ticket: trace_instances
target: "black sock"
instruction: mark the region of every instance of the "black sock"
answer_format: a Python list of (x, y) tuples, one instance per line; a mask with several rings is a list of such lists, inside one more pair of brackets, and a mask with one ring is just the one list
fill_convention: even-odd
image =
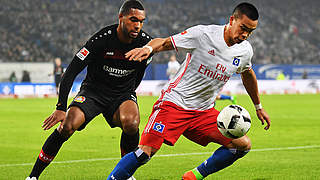
[(138, 130), (135, 134), (131, 135), (129, 135), (125, 133), (122, 131), (120, 145), (121, 153), (121, 157), (122, 157), (128, 153), (134, 151), (137, 147), (139, 143), (139, 128)]
[(54, 158), (58, 152), (62, 145), (68, 138), (63, 137), (57, 130), (56, 128), (53, 133), (49, 136), (45, 142), (37, 159), (35, 164), (34, 165), (30, 175), (28, 176), (31, 177), (36, 177), (38, 180), (38, 178), (43, 171), (50, 163)]

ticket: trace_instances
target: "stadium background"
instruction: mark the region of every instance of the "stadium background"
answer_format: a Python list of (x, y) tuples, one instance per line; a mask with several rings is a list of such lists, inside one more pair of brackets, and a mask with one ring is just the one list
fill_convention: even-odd
[[(64, 68), (69, 64), (73, 56), (91, 35), (101, 28), (109, 24), (117, 23), (117, 14), (122, 1), (108, 0), (97, 0), (93, 1), (77, 0), (64, 1), (60, 0), (34, 0), (30, 1), (8, 0), (1, 0), (0, 17), (1, 21), (0, 30), (1, 35), (0, 52), (0, 95), (8, 96), (21, 93), (18, 89), (25, 89), (29, 87), (30, 91), (22, 91), (22, 93), (29, 93), (37, 95), (39, 91), (43, 94), (54, 94), (53, 79), (52, 73), (53, 69), (53, 62), (56, 57), (61, 57)], [(275, 79), (281, 71), (285, 74), (286, 79), (320, 79), (319, 59), (320, 55), (320, 38), (319, 34), (320, 28), (320, 13), (316, 7), (320, 7), (320, 1), (276, 0), (261, 1), (257, 0), (248, 0), (257, 6), (260, 12), (259, 26), (250, 39), (254, 49), (253, 66), (257, 75), (258, 79)], [(226, 24), (233, 7), (240, 1), (232, 0), (201, 0), (198, 4), (191, 0), (145, 0), (144, 2), (147, 12), (147, 18), (143, 29), (154, 37), (165, 37), (182, 31), (186, 28), (199, 24)], [(155, 56), (152, 65), (147, 68), (144, 80), (164, 80), (168, 79), (165, 72), (170, 55), (175, 52), (161, 53)], [(9, 81), (10, 74), (15, 71), (17, 82), (21, 82), (23, 71), (29, 72), (31, 83), (44, 83), (46, 84), (31, 84), (3, 83)], [(315, 87), (315, 93), (319, 88), (319, 83), (313, 80), (309, 82), (310, 86)], [(79, 83), (85, 76), (85, 70), (75, 79)], [(184, 57), (178, 56), (178, 61), (182, 61)], [(77, 92), (77, 86), (73, 88), (73, 92)], [(232, 79), (239, 79), (238, 75)], [(158, 82), (153, 86), (159, 86)]]
[[(30, 88), (28, 92), (37, 95), (36, 85), (42, 94), (54, 94), (55, 88), (49, 84), (54, 82), (51, 75), (53, 70), (53, 62), (56, 57), (61, 57), (64, 68), (69, 64), (73, 56), (91, 35), (101, 28), (109, 24), (117, 23), (117, 14), (122, 1), (110, 0), (97, 0), (93, 1), (79, 0), (34, 0), (30, 1), (10, 0), (2, 0), (0, 10), (0, 39), (0, 83), (0, 95), (5, 96), (21, 93), (18, 89), (15, 93), (15, 85), (19, 89)], [(253, 66), (257, 75), (258, 79), (275, 79), (281, 71), (285, 74), (286, 79), (320, 79), (320, 35), (320, 13), (319, 9), (320, 1), (282, 0), (283, 1), (273, 0), (264, 1), (254, 0), (248, 0), (257, 6), (260, 12), (259, 26), (250, 39), (254, 49)], [(182, 31), (186, 28), (199, 24), (226, 24), (233, 7), (240, 1), (232, 0), (200, 0), (198, 4), (191, 0), (143, 0), (147, 13), (147, 18), (143, 29), (154, 37), (165, 37)], [(165, 72), (170, 55), (175, 52), (155, 54), (153, 62), (147, 69), (144, 80), (164, 80), (168, 79)], [(31, 84), (35, 87), (21, 85), (31, 85), (27, 83), (19, 84), (7, 83), (12, 72), (16, 74), (17, 82), (21, 82), (23, 71), (29, 72), (31, 83), (44, 83), (46, 84)], [(79, 83), (85, 76), (85, 70), (75, 79)], [(320, 88), (318, 81), (310, 81), (312, 87), (315, 83), (316, 91)], [(184, 57), (178, 56), (178, 61), (182, 61)], [(238, 75), (232, 79), (239, 79)], [(78, 91), (75, 86), (73, 92)]]
[[(319, 137), (320, 127), (318, 114), (320, 81), (320, 1), (306, 0), (246, 0), (255, 4), (260, 12), (259, 26), (250, 39), (254, 49), (253, 67), (257, 75), (264, 105), (272, 118), (271, 133), (265, 133), (259, 125), (259, 121), (255, 118), (250, 134), (254, 143), (254, 151), (233, 168), (223, 171), (219, 175), (220, 179), (319, 179)], [(42, 143), (51, 132), (41, 130), (40, 124), (52, 111), (56, 102), (52, 73), (53, 69), (53, 62), (56, 57), (61, 57), (65, 68), (69, 64), (73, 56), (87, 39), (99, 29), (109, 24), (117, 23), (117, 13), (122, 1), (110, 0), (0, 0), (0, 124), (0, 179), (23, 179), (29, 171)], [(45, 179), (103, 179), (106, 175), (105, 170), (115, 165), (119, 158), (118, 143), (119, 131), (106, 128), (103, 119), (93, 122), (87, 129), (73, 138), (56, 159), (57, 163), (44, 173)], [(234, 6), (241, 1), (234, 0), (142, 0), (147, 10), (147, 19), (143, 29), (154, 37), (165, 37), (182, 31), (191, 26), (199, 24), (225, 24)], [(157, 160), (159, 165), (148, 165), (137, 173), (137, 177), (144, 177), (146, 173), (159, 179), (172, 179), (201, 162), (210, 154), (212, 149), (203, 148), (181, 139), (175, 148), (164, 148)], [(175, 52), (157, 54), (148, 69), (141, 86), (138, 90), (142, 94), (155, 95), (167, 79), (165, 72), (170, 55)], [(141, 98), (141, 128), (143, 128), (153, 103), (157, 97), (146, 97)], [(225, 93), (243, 94), (244, 88), (236, 75), (227, 85)], [(254, 111), (248, 96), (239, 95), (237, 100), (254, 115)], [(198, 157), (189, 156), (179, 159), (167, 155), (194, 153), (195, 151), (203, 154)], [(29, 71), (31, 82), (21, 82), (23, 71)], [(78, 77), (72, 92), (77, 91), (80, 82), (85, 75), (85, 70)], [(176, 172), (162, 173), (165, 166), (179, 168)], [(46, 97), (51, 94), (54, 98), (42, 99), (32, 98), (10, 99), (14, 97)], [(16, 72), (17, 82), (10, 82), (9, 77), (12, 72)], [(280, 72), (284, 73), (285, 79), (281, 81), (276, 80)], [(217, 107), (221, 108), (229, 102), (219, 102)], [(90, 159), (103, 157), (100, 163)], [(104, 147), (112, 147), (115, 151), (106, 151)], [(78, 165), (68, 166), (80, 159)], [(89, 159), (83, 165), (81, 159)], [(181, 63), (183, 57), (177, 57)], [(61, 173), (61, 167), (66, 170)], [(109, 162), (108, 158), (115, 159)]]

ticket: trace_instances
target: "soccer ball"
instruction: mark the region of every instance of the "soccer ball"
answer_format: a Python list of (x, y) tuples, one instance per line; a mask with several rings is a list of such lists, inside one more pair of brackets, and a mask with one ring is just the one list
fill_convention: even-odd
[(250, 115), (246, 109), (238, 105), (230, 105), (222, 109), (217, 118), (217, 126), (220, 132), (226, 137), (234, 139), (239, 138), (243, 136), (249, 131), (251, 124), (251, 119)]

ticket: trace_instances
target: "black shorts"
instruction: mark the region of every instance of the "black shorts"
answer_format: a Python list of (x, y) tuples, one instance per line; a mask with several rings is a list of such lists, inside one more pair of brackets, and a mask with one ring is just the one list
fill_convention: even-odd
[(61, 81), (61, 75), (55, 75), (55, 79), (54, 77), (55, 82), (55, 86), (58, 87), (59, 87), (59, 85)]
[(86, 90), (88, 89), (84, 90), (81, 90), (73, 100), (69, 106), (68, 109), (72, 106), (76, 106), (78, 107), (84, 112), (85, 116), (85, 121), (78, 129), (78, 131), (80, 131), (86, 127), (86, 126), (90, 121), (101, 113), (102, 113), (104, 117), (112, 129), (116, 126), (112, 123), (113, 117), (113, 116), (116, 111), (123, 102), (127, 100), (131, 100), (135, 102), (137, 105), (137, 97), (135, 92), (128, 92), (121, 95), (117, 95), (102, 96), (92, 90)]

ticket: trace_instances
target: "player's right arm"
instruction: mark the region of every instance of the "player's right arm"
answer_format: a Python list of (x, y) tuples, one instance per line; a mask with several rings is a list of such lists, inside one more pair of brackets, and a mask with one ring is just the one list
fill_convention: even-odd
[(100, 31), (90, 38), (84, 46), (80, 49), (71, 62), (64, 73), (61, 80), (59, 89), (59, 93), (58, 102), (56, 105), (56, 110), (47, 118), (43, 122), (42, 128), (46, 131), (58, 123), (64, 120), (66, 115), (67, 105), (68, 96), (74, 81), (76, 77), (91, 61), (93, 61), (95, 56), (100, 53), (103, 48), (104, 40), (103, 38), (98, 38), (102, 31)]
[(79, 73), (87, 66), (87, 63), (83, 62), (76, 56), (75, 56), (72, 61), (63, 75), (60, 83), (59, 92), (58, 102), (56, 106), (56, 110), (47, 118), (43, 121), (42, 129), (47, 130), (49, 129), (56, 124), (64, 120), (66, 115), (67, 103), (68, 95), (70, 91), (73, 84), (74, 80)]
[(142, 61), (148, 58), (151, 53), (157, 53), (163, 51), (171, 50), (176, 49), (177, 52), (179, 48), (187, 51), (191, 51), (196, 48), (199, 44), (199, 37), (203, 34), (201, 29), (205, 26), (194, 26), (181, 33), (165, 38), (156, 38), (151, 41), (145, 46), (141, 48), (137, 48), (132, 50), (127, 53), (126, 54), (126, 58), (129, 58), (129, 60)]

